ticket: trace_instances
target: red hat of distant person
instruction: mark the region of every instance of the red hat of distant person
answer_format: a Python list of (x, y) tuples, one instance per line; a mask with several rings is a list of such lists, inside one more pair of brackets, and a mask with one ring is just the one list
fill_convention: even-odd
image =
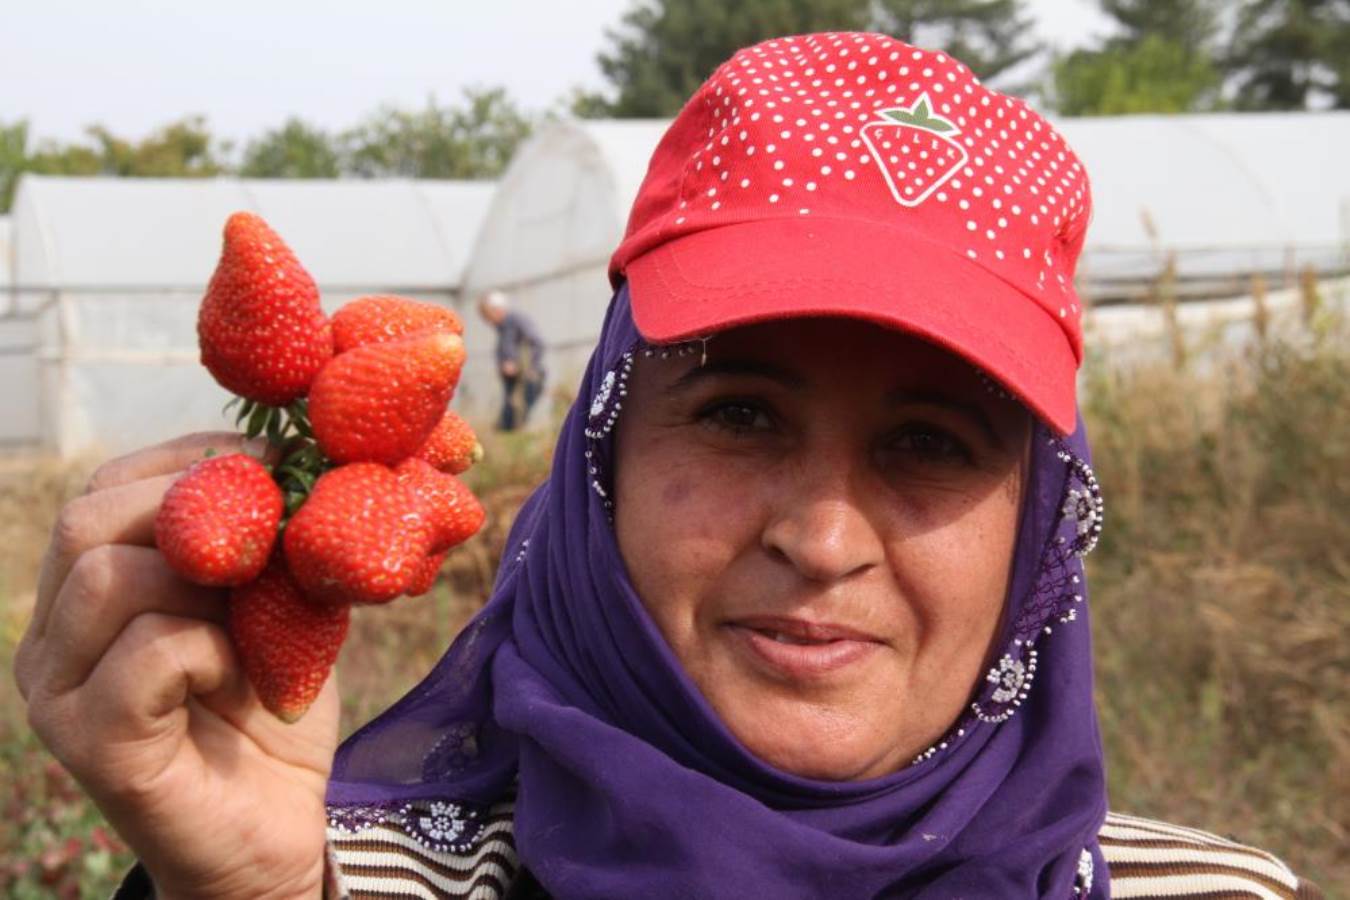
[(774, 39), (742, 50), (717, 69), (681, 111), (658, 145), (632, 210), (625, 238), (610, 262), (611, 281), (628, 281), (636, 326), (647, 340), (669, 344), (734, 326), (785, 317), (844, 315), (863, 318), (919, 335), (964, 357), (994, 378), (1061, 434), (1073, 431), (1076, 422), (1075, 379), (1082, 356), (1081, 306), (1072, 281), (1091, 212), (1089, 185), (1082, 163), (1048, 122), (1021, 100), (986, 88), (962, 62), (879, 34), (827, 33)]

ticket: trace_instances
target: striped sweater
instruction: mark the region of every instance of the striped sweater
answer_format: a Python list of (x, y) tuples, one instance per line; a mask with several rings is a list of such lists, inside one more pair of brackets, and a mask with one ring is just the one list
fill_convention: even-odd
[[(475, 849), (462, 853), (429, 851), (396, 826), (375, 826), (352, 834), (330, 830), (330, 881), (326, 895), (343, 900), (373, 900), (377, 898), (463, 898), (467, 900), (534, 900), (547, 896), (520, 866), (512, 835), (512, 805), (508, 802), (493, 808)], [(1321, 900), (1322, 894), (1312, 885), (1297, 878), (1284, 863), (1270, 854), (1208, 833), (1141, 818), (1112, 813), (1099, 833), (1101, 846), (1109, 868), (1112, 898), (1243, 900)]]
[[(410, 837), (401, 826), (378, 825), (353, 833), (330, 829), (325, 900), (400, 900), (405, 897), (432, 900), (549, 900), (548, 895), (520, 864), (513, 841), (511, 802), (493, 807), (473, 849), (455, 853), (430, 850)], [(1297, 878), (1285, 864), (1271, 854), (1204, 832), (1152, 820), (1110, 813), (1098, 836), (1109, 870), (1111, 897), (1125, 900), (1325, 900), (1318, 888)], [(139, 865), (127, 877), (112, 900), (154, 900), (153, 886)]]

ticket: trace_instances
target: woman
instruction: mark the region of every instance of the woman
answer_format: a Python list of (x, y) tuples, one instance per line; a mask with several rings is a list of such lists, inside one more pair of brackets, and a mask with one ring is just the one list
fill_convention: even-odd
[(774, 40), (737, 53), (689, 102), (658, 147), (611, 270), (617, 291), (547, 481), (521, 510), (492, 599), (423, 684), (334, 752), (337, 698), (332, 684), (298, 726), (279, 726), (252, 699), (219, 628), (220, 598), (172, 579), (151, 546), (149, 523), (166, 483), (217, 436), (197, 436), (107, 465), (62, 517), (43, 574), (38, 610), (17, 664), (36, 730), (87, 787), (145, 864), (126, 889), (143, 893), (150, 872), (162, 897), (380, 896), (1097, 898), (1111, 896), (1316, 896), (1273, 857), (1206, 834), (1107, 814), (1080, 559), (1096, 540), (1103, 514), (1073, 396), (1082, 338), (1071, 278), (1091, 209), (1085, 173), (1051, 127), (1022, 103), (983, 88), (959, 62), (878, 35), (831, 34)]

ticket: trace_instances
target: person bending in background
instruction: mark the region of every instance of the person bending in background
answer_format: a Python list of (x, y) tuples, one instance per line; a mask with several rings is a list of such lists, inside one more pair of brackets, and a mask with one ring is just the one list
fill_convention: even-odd
[(545, 374), (543, 366), (543, 343), (534, 324), (520, 312), (511, 310), (508, 297), (500, 291), (492, 291), (485, 294), (479, 302), (479, 311), (484, 320), (497, 331), (496, 361), (503, 386), (503, 402), (498, 424), (500, 431), (512, 431), (522, 426), (542, 391)]

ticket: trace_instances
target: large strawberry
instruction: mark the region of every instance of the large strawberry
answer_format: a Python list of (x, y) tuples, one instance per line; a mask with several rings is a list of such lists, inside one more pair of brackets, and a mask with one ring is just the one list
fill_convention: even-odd
[(435, 554), (448, 550), (473, 536), (481, 527), (485, 519), (485, 511), (477, 498), (461, 480), (453, 475), (439, 471), (421, 459), (411, 458), (400, 464), (394, 470), (400, 481), (412, 489), (432, 528), (431, 554)]
[(413, 455), (424, 460), (439, 470), (457, 475), (462, 473), (483, 458), (484, 451), (470, 425), (453, 410), (448, 410), (427, 440)]
[(443, 416), (465, 359), (462, 338), (446, 332), (431, 331), (390, 342), (361, 346), (338, 355), (319, 373), (310, 391), (308, 406), (310, 423), (319, 446), (331, 460), (341, 463), (367, 461), (394, 464), (414, 454), (426, 441)]
[(429, 330), (438, 330), (458, 334), (463, 334), (463, 324), (458, 315), (449, 309), (438, 305), (390, 295), (373, 295), (358, 298), (346, 304), (335, 313), (332, 320), (334, 346), (337, 354), (367, 344), (388, 342)]
[(376, 463), (357, 463), (330, 470), (318, 479), (310, 496), (288, 522), (283, 539), (284, 554), (291, 573), (310, 597), (321, 602), (378, 604), (391, 601), (405, 592), (431, 548), (436, 531), (414, 489), (387, 467)]
[(866, 123), (859, 132), (897, 202), (908, 207), (917, 207), (966, 164), (967, 151), (953, 136), (960, 132), (954, 122), (932, 112), (932, 106), (927, 94), (923, 94), (912, 106), (879, 110), (881, 120)]
[(202, 363), (222, 386), (233, 393), (268, 406), (282, 406), (304, 395), (333, 352), (330, 325), (319, 304), (319, 293), (315, 283), (280, 237), (256, 214), (237, 211), (226, 222), (222, 253), (199, 310), (198, 332)]
[(243, 454), (232, 454), (198, 461), (168, 488), (155, 519), (156, 542), (171, 568), (190, 581), (207, 586), (239, 586), (257, 577), (267, 563), (277, 536), (278, 527), (283, 511), (283, 494), (266, 468), (259, 461)]
[(316, 602), (305, 596), (278, 555), (257, 579), (232, 591), (228, 615), (228, 629), (247, 676), (265, 707), (285, 722), (298, 720), (318, 695), (338, 655), (349, 626), (350, 606)]
[(429, 592), (434, 586), (436, 579), (445, 560), (449, 554), (449, 550), (431, 554), (424, 559), (406, 590), (406, 595), (410, 597), (419, 597)]

